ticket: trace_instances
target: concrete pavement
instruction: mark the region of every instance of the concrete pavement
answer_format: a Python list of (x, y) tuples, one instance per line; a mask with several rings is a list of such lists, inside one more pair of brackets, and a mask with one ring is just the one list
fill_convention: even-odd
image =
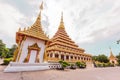
[(10, 73), (4, 73), (3, 70), (5, 67), (6, 66), (2, 67), (4, 66), (1, 67), (0, 65), (0, 80), (120, 80), (120, 67), (116, 67), (102, 68), (92, 68), (84, 69), (68, 70), (63, 71), (55, 70), (50, 70), (42, 71), (26, 72)]

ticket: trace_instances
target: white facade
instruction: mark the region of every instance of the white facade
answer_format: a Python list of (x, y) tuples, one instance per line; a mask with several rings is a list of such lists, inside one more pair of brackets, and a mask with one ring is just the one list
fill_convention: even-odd
[[(31, 37), (26, 37), (26, 40), (23, 42), (23, 46), (21, 46), (21, 56), (19, 52), (18, 55), (20, 55), (20, 58), (19, 61), (18, 61), (18, 57), (17, 57), (17, 61), (20, 63), (24, 63), (24, 61), (28, 53), (28, 46), (34, 45), (33, 44), (37, 43), (40, 49), (41, 49), (39, 53), (39, 58), (40, 60), (39, 60), (41, 64), (43, 62), (44, 52), (45, 51), (45, 41), (42, 40), (38, 40), (39, 39), (31, 38)], [(36, 56), (36, 53), (33, 51), (31, 53), (33, 53), (33, 54), (31, 54), (31, 56), (30, 56), (30, 62), (29, 63), (34, 63), (35, 62), (35, 56)], [(35, 54), (34, 54), (35, 53)], [(34, 61), (34, 62), (33, 61)]]

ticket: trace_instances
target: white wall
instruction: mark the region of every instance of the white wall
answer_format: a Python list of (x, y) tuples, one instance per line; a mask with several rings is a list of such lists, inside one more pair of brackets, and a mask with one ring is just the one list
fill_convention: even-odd
[(35, 38), (27, 37), (25, 41), (24, 42), (23, 47), (21, 53), (20, 59), (19, 62), (22, 63), (23, 63), (25, 58), (26, 58), (28, 51), (28, 46), (30, 46), (34, 44), (35, 43), (39, 44), (38, 45), (41, 49), (39, 53), (40, 64), (41, 63), (43, 62), (44, 51), (45, 49), (45, 41), (36, 39)]

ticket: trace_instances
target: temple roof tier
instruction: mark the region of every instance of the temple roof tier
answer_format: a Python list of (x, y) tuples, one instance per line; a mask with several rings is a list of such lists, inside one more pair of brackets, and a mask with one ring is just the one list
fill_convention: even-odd
[(32, 37), (44, 40), (47, 40), (45, 41), (49, 40), (47, 36), (45, 35), (43, 29), (42, 31), (41, 18), (41, 10), (35, 22), (30, 28), (28, 26), (27, 30), (25, 27), (23, 31), (22, 32), (19, 28), (19, 32), (18, 30), (17, 34), (20, 34)]
[(81, 48), (78, 47), (78, 45), (76, 45), (74, 41), (72, 41), (70, 37), (68, 35), (65, 30), (63, 19), (63, 15), (62, 13), (60, 24), (58, 30), (55, 34), (51, 40), (51, 41), (48, 46), (48, 49), (47, 50), (51, 51), (52, 50), (56, 50), (60, 51), (73, 53), (76, 54), (81, 54), (79, 53), (84, 54), (84, 52), (85, 50)]
[(84, 54), (79, 52), (71, 51), (69, 50), (56, 47), (51, 47), (47, 48), (47, 51), (60, 51), (70, 53), (76, 54), (80, 54), (84, 56), (84, 55), (91, 56), (90, 54), (85, 54), (87, 53)]
[(48, 46), (51, 47), (49, 46), (59, 45), (69, 47), (74, 49), (78, 49), (82, 51), (84, 51), (84, 49), (77, 47), (76, 47), (72, 45), (65, 44), (60, 42), (55, 42), (53, 43), (52, 43)]

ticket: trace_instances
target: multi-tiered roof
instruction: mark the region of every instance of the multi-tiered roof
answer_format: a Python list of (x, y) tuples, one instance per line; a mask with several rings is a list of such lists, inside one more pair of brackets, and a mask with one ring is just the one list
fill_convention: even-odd
[(23, 31), (22, 32), (20, 28), (19, 31), (15, 34), (18, 34), (15, 36), (18, 37), (18, 38), (16, 38), (16, 42), (20, 41), (19, 40), (19, 35), (20, 37), (22, 35), (23, 36), (27, 36), (39, 39), (47, 41), (48, 40), (48, 36), (47, 38), (46, 35), (45, 36), (43, 29), (42, 31), (41, 18), (41, 10), (35, 22), (30, 28), (28, 26), (27, 30), (25, 27)]
[(60, 24), (58, 30), (50, 41), (51, 41), (48, 46), (47, 51), (52, 51), (50, 50), (57, 51), (65, 52), (78, 54), (82, 53), (80, 54), (84, 53), (84, 49), (78, 47), (78, 45), (76, 45), (74, 41), (72, 41), (70, 37), (68, 35), (65, 30), (63, 19), (63, 15), (62, 14)]

